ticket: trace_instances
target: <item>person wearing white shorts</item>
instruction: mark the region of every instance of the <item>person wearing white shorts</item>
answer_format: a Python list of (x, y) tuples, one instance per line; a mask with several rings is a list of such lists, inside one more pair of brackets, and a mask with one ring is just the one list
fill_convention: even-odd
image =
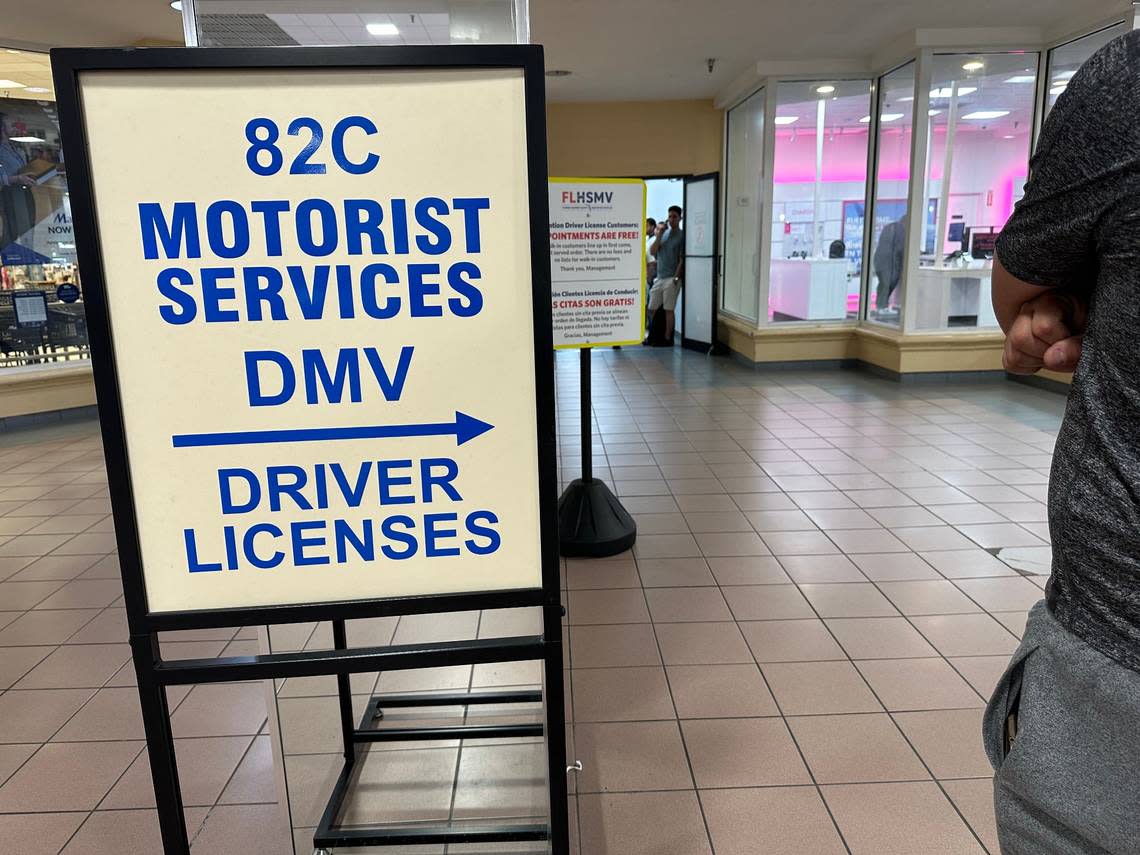
[(678, 206), (670, 206), (668, 214), (668, 223), (657, 224), (656, 237), (650, 249), (657, 262), (657, 276), (649, 293), (649, 309), (651, 316), (660, 310), (665, 311), (664, 346), (672, 346), (674, 329), (674, 311), (681, 287), (684, 262), (684, 233), (681, 227), (682, 209)]

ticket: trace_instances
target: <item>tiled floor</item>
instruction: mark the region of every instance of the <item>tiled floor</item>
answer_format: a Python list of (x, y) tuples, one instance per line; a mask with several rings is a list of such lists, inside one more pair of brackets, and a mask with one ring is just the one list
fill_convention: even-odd
[[(988, 767), (977, 736), (983, 700), (1015, 645), (1028, 607), (1040, 597), (1049, 554), (1043, 502), (1062, 398), (1008, 383), (901, 385), (849, 372), (754, 373), (723, 359), (629, 348), (594, 354), (595, 473), (613, 486), (640, 525), (634, 553), (599, 562), (566, 562), (572, 755), (585, 767), (572, 783), (572, 822), (582, 855), (674, 855), (778, 853), (996, 853)], [(155, 855), (160, 849), (126, 634), (101, 453), (93, 422), (0, 434), (0, 839), (12, 853)], [(252, 685), (197, 686), (170, 697), (194, 852), (279, 855), (290, 850), (273, 781), (264, 690)], [(384, 749), (363, 775), (358, 816), (381, 806), (393, 818), (428, 807), (447, 817), (533, 813), (540, 780), (534, 747), (520, 741), (494, 754), (474, 744)], [(300, 853), (336, 768), (335, 719), (328, 739), (329, 683), (288, 680), (277, 693)], [(532, 616), (488, 613), (361, 624), (370, 644), (505, 634), (534, 625)], [(353, 693), (531, 684), (536, 672), (526, 665), (359, 677)], [(562, 477), (580, 468), (576, 354), (558, 358)], [(252, 652), (254, 631), (233, 629), (165, 638), (165, 654), (181, 658)], [(308, 624), (274, 636), (275, 649), (328, 645), (328, 627)]]

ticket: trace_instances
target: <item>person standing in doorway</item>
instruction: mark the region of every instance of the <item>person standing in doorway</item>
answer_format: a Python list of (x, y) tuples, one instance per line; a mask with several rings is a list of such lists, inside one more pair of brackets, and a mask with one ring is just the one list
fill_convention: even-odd
[[(661, 321), (655, 317), (659, 311), (663, 313), (664, 328), (661, 342), (651, 341), (651, 343), (671, 347), (673, 343), (675, 307), (682, 284), (684, 261), (684, 234), (681, 224), (683, 212), (681, 207), (675, 205), (668, 208), (668, 222), (656, 224), (655, 237), (649, 252), (655, 257), (657, 264), (656, 275), (650, 292), (649, 309), (654, 321)], [(651, 329), (655, 326), (651, 320)]]
[(1123, 855), (1140, 851), (1140, 533), (1140, 269), (1140, 32), (1132, 32), (1107, 45), (1073, 77), (1042, 130), (1025, 195), (999, 237), (993, 275), (993, 307), (1007, 337), (1003, 364), (1013, 374), (1076, 369), (1054, 455), (1049, 499), (1052, 569), (1044, 600), (1032, 608), (1021, 644), (994, 691), (984, 716), (983, 737), (995, 774), (995, 808), (1002, 855)]
[(655, 255), (651, 252), (651, 248), (656, 238), (657, 221), (651, 217), (646, 219), (645, 230), (645, 243), (646, 275), (645, 292), (646, 330), (649, 326), (649, 292), (656, 277), (657, 264)]

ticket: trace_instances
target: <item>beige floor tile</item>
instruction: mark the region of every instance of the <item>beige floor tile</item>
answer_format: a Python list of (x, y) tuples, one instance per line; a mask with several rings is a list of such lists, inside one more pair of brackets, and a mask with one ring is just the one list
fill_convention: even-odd
[(376, 690), (391, 693), (402, 693), (432, 691), (446, 689), (465, 689), (470, 684), (473, 666), (459, 665), (422, 669), (391, 671), (381, 674), (377, 682)]
[(1017, 524), (1007, 523), (970, 524), (958, 526), (959, 530), (984, 549), (1043, 545), (1042, 541)]
[[(70, 609), (68, 610), (48, 610), (27, 612), (0, 630), (0, 647), (13, 646), (30, 646), (57, 645), (65, 642), (100, 613), (98, 609)], [(118, 641), (125, 641), (125, 636), (113, 640)]]
[(575, 724), (574, 733), (576, 752), (584, 767), (577, 777), (579, 794), (600, 792), (687, 789), (693, 785), (677, 721), (653, 722), (588, 724)]
[(702, 554), (692, 534), (661, 534), (647, 535), (639, 537), (634, 547), (635, 558), (697, 557)]
[[(984, 851), (952, 806), (934, 782), (831, 785), (822, 787), (823, 794), (853, 855), (913, 855), (917, 852), (950, 853), (957, 855), (982, 855)], [(921, 848), (916, 849), (916, 841), (921, 841)]]
[(661, 624), (654, 627), (665, 665), (752, 663), (754, 659), (736, 623), (732, 622)]
[(129, 632), (124, 608), (110, 607), (99, 613), (74, 634), (67, 639), (66, 644), (116, 643), (125, 642), (129, 639)]
[(547, 772), (545, 747), (542, 742), (519, 744), (485, 745), (467, 745), (461, 752), (456, 780), (452, 818), (458, 820), (498, 818), (545, 818), (547, 814)]
[(572, 671), (575, 722), (606, 722), (631, 721), (674, 720), (675, 713), (664, 668), (641, 668), (587, 669)]
[(567, 587), (571, 590), (581, 590), (623, 588), (638, 588), (641, 584), (636, 563), (631, 560), (616, 562), (591, 562), (572, 560), (567, 563), (566, 574)]
[(684, 533), (689, 531), (685, 516), (678, 512), (633, 514), (638, 536)]
[(6, 850), (14, 855), (56, 855), (87, 818), (86, 812), (64, 813), (32, 813), (0, 815), (0, 837)]
[(757, 717), (779, 715), (778, 710), (758, 668), (754, 664), (726, 665), (670, 666), (667, 671), (678, 718), (732, 718)]
[(701, 791), (700, 796), (713, 844), (718, 855), (806, 855), (843, 855), (846, 851), (821, 799), (814, 787), (801, 786), (754, 789), (717, 789)]
[(973, 579), (960, 580), (955, 583), (968, 595), (988, 611), (994, 612), (1003, 611), (1027, 610), (1043, 598), (1041, 589), (1028, 580), (1020, 576), (1005, 578)]
[(443, 614), (409, 615), (401, 616), (391, 643), (395, 645), (427, 643), (455, 640), (468, 640), (476, 638), (480, 627), (480, 611), (467, 611)]
[(775, 620), (806, 618), (815, 617), (812, 608), (795, 585), (761, 585), (757, 586), (734, 586), (722, 590), (731, 610), (731, 617), (738, 621)]
[(218, 801), (223, 804), (256, 803), (267, 803), (276, 801), (278, 797), (275, 768), (270, 737), (266, 736), (258, 736), (253, 739), (252, 743), (231, 777)]
[(208, 855), (228, 851), (240, 852), (244, 855), (280, 855), (288, 850), (292, 836), (289, 832), (288, 825), (278, 805), (249, 805), (219, 806), (213, 809), (193, 843), (192, 855)]
[(984, 706), (984, 701), (944, 660), (932, 659), (866, 660), (855, 663), (889, 711), (912, 711), (968, 708)]
[(912, 553), (870, 553), (851, 557), (854, 562), (867, 578), (876, 582), (884, 582), (918, 580), (939, 580), (943, 578), (938, 572), (919, 556)]
[(653, 628), (649, 623), (637, 624), (593, 626), (576, 626), (570, 628), (570, 640), (571, 660), (574, 668), (637, 666), (659, 665), (662, 661)]
[(294, 825), (298, 827), (315, 827), (319, 822), (333, 788), (343, 767), (344, 757), (339, 753), (324, 755), (297, 755), (286, 757), (284, 761), (290, 807), (292, 812)]
[(260, 683), (250, 684), (219, 684), (195, 686), (187, 697), (172, 715), (171, 722), (175, 736), (210, 736), (257, 735), (266, 720), (267, 714), (264, 689)]
[(999, 855), (1000, 849), (997, 834), (993, 794), (993, 781), (991, 776), (978, 779), (944, 781), (942, 785), (953, 802), (958, 808), (992, 855)]
[[(57, 648), (52, 646), (29, 647), (16, 647), (0, 648), (0, 691), (4, 691), (17, 682), (34, 668)], [(0, 626), (4, 619), (0, 616)]]
[(1023, 637), (1028, 618), (1028, 611), (1024, 610), (1016, 611), (1004, 611), (992, 612), (992, 616), (1004, 625), (1011, 632), (1020, 639)]
[(1004, 626), (987, 614), (969, 614), (914, 617), (913, 621), (918, 630), (946, 657), (1004, 655), (1010, 654), (1017, 648), (1018, 640)]
[[(83, 825), (64, 849), (62, 855), (144, 855), (152, 855), (161, 851), (162, 845), (157, 812), (153, 810), (116, 810), (112, 811), (97, 811), (89, 815)], [(193, 838), (201, 827), (209, 810), (203, 808), (188, 808), (185, 812), (188, 837)]]
[(745, 516), (753, 529), (761, 534), (784, 531), (817, 531), (819, 528), (807, 514), (798, 510), (761, 510), (747, 512)]
[(704, 558), (663, 558), (661, 559), (643, 559), (637, 562), (637, 566), (641, 582), (646, 588), (658, 588), (712, 586), (717, 584)]
[(833, 583), (866, 582), (867, 580), (850, 559), (842, 555), (825, 555), (823, 556), (786, 556), (781, 559), (781, 563), (790, 578), (797, 583)]
[(131, 659), (130, 647), (125, 644), (105, 645), (70, 645), (59, 647), (18, 682), (15, 687), (19, 689), (64, 688), (100, 688)]
[(1014, 577), (1018, 575), (1013, 569), (985, 550), (976, 548), (969, 550), (933, 551), (920, 553), (922, 558), (931, 564), (946, 578), (955, 579), (988, 578), (993, 577)]
[(982, 708), (971, 709), (901, 713), (895, 713), (894, 718), (937, 779), (946, 779), (992, 776), (993, 771), (982, 745)]
[(863, 659), (931, 657), (937, 653), (906, 618), (864, 618), (830, 619), (825, 622), (851, 659)]
[(434, 747), (370, 752), (363, 758), (357, 780), (346, 797), (342, 820), (344, 824), (426, 821), (440, 821), (448, 816), (459, 751), (455, 748)]
[(956, 614), (975, 613), (981, 611), (980, 607), (950, 582), (942, 579), (942, 581), (911, 581), (878, 583), (880, 588), (902, 613), (907, 615)]
[(825, 618), (898, 616), (898, 611), (872, 583), (856, 583), (852, 584), (804, 584), (799, 587), (821, 617)]
[(883, 527), (894, 530), (903, 528), (939, 525), (942, 521), (929, 510), (919, 507), (897, 507), (893, 508), (872, 508), (868, 513)]
[(873, 553), (908, 552), (908, 546), (892, 533), (884, 529), (875, 529), (830, 531), (829, 536), (845, 554), (851, 555)]
[(624, 624), (650, 621), (644, 593), (640, 589), (628, 590), (623, 589), (604, 591), (570, 591), (568, 595), (570, 624), (574, 626), (596, 624)]
[(925, 780), (931, 777), (888, 715), (878, 714), (794, 717), (788, 719), (788, 724), (817, 782), (821, 784)]
[(54, 689), (48, 690), (10, 691), (0, 694), (0, 742), (15, 743), (46, 742), (95, 694), (92, 689)]
[(772, 554), (765, 542), (759, 535), (753, 532), (731, 532), (727, 533), (700, 533), (695, 536), (702, 555), (712, 557), (767, 556)]
[[(650, 614), (654, 623), (699, 622), (729, 621), (733, 617), (718, 587), (690, 588), (653, 588), (645, 591), (645, 597), (648, 602)], [(732, 589), (738, 591), (743, 589)]]
[(1003, 656), (955, 657), (948, 660), (951, 664), (979, 693), (982, 697), (987, 699), (991, 696), (998, 681), (1008, 666), (1011, 657)]
[[(538, 635), (542, 633), (543, 625), (541, 609), (536, 607), (529, 608), (516, 608), (484, 610), (480, 616), (477, 638), (502, 638)], [(620, 560), (623, 565), (625, 560)]]
[(696, 512), (688, 512), (684, 514), (684, 519), (690, 530), (695, 533), (748, 532), (752, 529), (744, 514), (737, 510), (728, 511)]
[[(210, 807), (216, 802), (251, 743), (251, 737), (176, 739), (176, 756), (184, 805)], [(155, 804), (148, 753), (144, 751), (140, 754), (99, 805), (99, 809), (154, 808)]]
[(739, 557), (715, 557), (707, 560), (717, 583), (722, 586), (752, 585), (789, 583), (790, 579), (781, 567), (780, 562), (774, 557), (743, 556)]
[(911, 549), (917, 552), (922, 551), (969, 549), (975, 544), (951, 525), (936, 525), (900, 528), (892, 532)]
[(833, 541), (829, 539), (827, 535), (818, 531), (785, 531), (767, 533), (762, 537), (773, 555), (778, 557), (802, 555), (833, 555), (838, 554), (839, 550)]
[(592, 855), (712, 855), (696, 793), (690, 790), (682, 792), (655, 793), (651, 792), (579, 796), (582, 853)]
[(40, 748), (39, 742), (32, 744), (0, 744), (0, 785), (7, 781), (19, 768), (25, 762)]
[[(24, 568), (8, 577), (8, 581), (57, 580), (68, 581), (79, 576), (101, 560), (101, 555), (74, 556), (50, 555), (38, 559), (27, 557), (20, 559), (12, 559), (26, 562)], [(0, 561), (5, 560), (0, 556)]]
[(849, 661), (836, 662), (775, 663), (762, 665), (762, 669), (776, 699), (785, 715), (813, 715), (847, 713), (880, 712), (882, 707), (857, 671)]
[(845, 654), (821, 620), (812, 618), (801, 620), (778, 620), (740, 623), (740, 628), (757, 661), (761, 663), (782, 662), (801, 662), (846, 659)]
[[(47, 599), (58, 590), (68, 583), (60, 580), (53, 581), (0, 582), (0, 607), (7, 611), (22, 611), (34, 608), (38, 604)], [(0, 517), (0, 522), (5, 518)]]
[(57, 591), (36, 606), (37, 610), (52, 609), (100, 608), (108, 607), (124, 593), (121, 581), (112, 579), (104, 580), (98, 579), (86, 580), (80, 579), (67, 582)]
[(0, 812), (93, 810), (144, 747), (144, 742), (116, 742), (56, 743), (45, 745), (14, 774), (0, 789)]
[(696, 784), (699, 788), (748, 787), (805, 784), (810, 782), (810, 777), (783, 720), (779, 718), (685, 720), (681, 724)]

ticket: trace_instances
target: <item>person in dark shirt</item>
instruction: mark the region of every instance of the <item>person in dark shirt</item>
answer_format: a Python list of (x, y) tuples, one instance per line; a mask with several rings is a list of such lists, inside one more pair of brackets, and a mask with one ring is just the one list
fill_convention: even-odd
[(1140, 853), (1140, 205), (1140, 31), (1115, 40), (1090, 60), (1072, 80), (1042, 130), (1025, 195), (998, 240), (993, 282), (994, 308), (1006, 334), (1005, 367), (1013, 373), (1076, 369), (1064, 420), (1055, 448), (1048, 507), (1054, 562), (1044, 601), (1032, 609), (1022, 642), (988, 704), (982, 734), (995, 772), (995, 806), (1003, 855)]

